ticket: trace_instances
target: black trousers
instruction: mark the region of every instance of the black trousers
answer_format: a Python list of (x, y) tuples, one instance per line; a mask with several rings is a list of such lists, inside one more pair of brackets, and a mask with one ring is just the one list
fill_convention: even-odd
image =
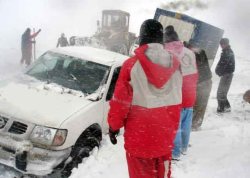
[(227, 98), (227, 95), (232, 81), (233, 75), (233, 73), (229, 74), (226, 74), (221, 77), (220, 80), (217, 92), (217, 96), (218, 106), (217, 111), (222, 112), (227, 108), (230, 108), (231, 107), (229, 102)]
[(198, 83), (197, 88), (197, 93), (195, 105), (194, 104), (193, 111), (192, 128), (193, 129), (198, 129), (202, 124), (203, 120), (207, 105), (211, 90), (212, 86), (212, 80), (211, 79)]

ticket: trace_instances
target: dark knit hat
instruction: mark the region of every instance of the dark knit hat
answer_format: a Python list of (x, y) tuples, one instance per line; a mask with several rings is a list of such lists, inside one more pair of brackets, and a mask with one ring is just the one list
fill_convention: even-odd
[(170, 25), (165, 28), (164, 37), (164, 43), (166, 43), (174, 41), (179, 41), (179, 39), (178, 35), (174, 29), (175, 28), (171, 25)]
[(165, 28), (165, 33), (171, 33), (175, 31), (174, 28), (174, 26), (170, 25)]
[(145, 21), (144, 21), (141, 26), (140, 30), (139, 43), (140, 46), (145, 44), (152, 43), (163, 43), (163, 28), (160, 22), (157, 21), (153, 19), (149, 19)]
[(227, 45), (229, 45), (229, 39), (227, 38), (223, 38), (220, 40), (220, 44)]
[(190, 43), (186, 42), (188, 41), (183, 41), (183, 43), (184, 47), (189, 48), (191, 47)]

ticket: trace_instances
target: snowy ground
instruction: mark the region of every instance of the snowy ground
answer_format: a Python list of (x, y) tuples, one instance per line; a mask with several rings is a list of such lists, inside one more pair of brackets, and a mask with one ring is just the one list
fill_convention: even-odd
[[(192, 132), (190, 142), (191, 146), (188, 151), (188, 154), (182, 157), (181, 161), (173, 164), (173, 178), (250, 178), (250, 150), (250, 105), (242, 102), (242, 96), (245, 91), (250, 88), (250, 72), (248, 69), (250, 65), (250, 60), (238, 57), (236, 57), (237, 62), (236, 63), (237, 67), (231, 88), (229, 92), (229, 97), (232, 107), (232, 112), (224, 114), (220, 116), (216, 114), (217, 101), (216, 98), (216, 92), (218, 85), (219, 78), (214, 75), (213, 78), (213, 86), (204, 122), (200, 131)], [(124, 149), (123, 146), (123, 136), (119, 137), (118, 143), (115, 147), (110, 143), (108, 137), (105, 136), (99, 151), (95, 150), (91, 156), (85, 159), (78, 169), (74, 170), (71, 178), (113, 178), (117, 177), (122, 178), (128, 178), (127, 168)]]
[[(250, 105), (242, 102), (242, 96), (245, 91), (250, 88), (250, 72), (248, 69), (250, 65), (250, 60), (245, 58), (236, 57), (236, 70), (232, 85), (228, 95), (232, 106), (232, 112), (224, 114), (220, 116), (215, 113), (217, 105), (216, 98), (216, 92), (218, 85), (219, 78), (215, 75), (213, 77), (213, 86), (202, 130), (191, 133), (191, 146), (188, 151), (188, 154), (182, 157), (181, 161), (173, 164), (173, 178), (250, 178), (250, 154), (249, 150), (250, 146)], [(128, 173), (123, 145), (124, 143), (122, 134), (118, 138), (118, 144), (114, 146), (110, 142), (108, 136), (104, 136), (100, 150), (95, 149), (89, 158), (84, 159), (82, 164), (79, 165), (78, 169), (74, 169), (71, 178), (128, 178)], [(1, 70), (0, 74), (1, 78), (5, 78), (5, 76), (9, 76), (21, 70), (21, 67), (17, 64), (9, 64), (8, 71), (5, 65), (0, 66)], [(9, 168), (0, 165), (0, 178), (12, 178), (15, 176), (19, 177), (19, 174)]]

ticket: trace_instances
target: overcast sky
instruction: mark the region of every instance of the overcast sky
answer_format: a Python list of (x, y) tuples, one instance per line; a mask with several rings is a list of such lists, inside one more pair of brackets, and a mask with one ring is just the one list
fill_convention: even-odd
[[(249, 18), (250, 14), (250, 2), (247, 0), (201, 0), (179, 0), (175, 1), (167, 0), (0, 0), (0, 20), (1, 24), (0, 33), (0, 58), (4, 57), (8, 53), (14, 53), (18, 48), (18, 55), (20, 55), (20, 38), (22, 34), (27, 27), (38, 29), (41, 28), (42, 32), (37, 38), (37, 48), (39, 54), (51, 48), (55, 47), (59, 35), (64, 32), (68, 38), (73, 35), (84, 36), (88, 36), (94, 33), (96, 29), (96, 20), (101, 20), (101, 11), (104, 9), (119, 9), (124, 10), (130, 13), (130, 31), (138, 34), (141, 23), (146, 19), (153, 18), (156, 7), (168, 7), (172, 10), (181, 12), (207, 22), (225, 30), (225, 36), (229, 37), (233, 46), (239, 48), (234, 52), (241, 54), (250, 49), (248, 41), (250, 41), (250, 22)], [(21, 58), (19, 56), (15, 58)]]

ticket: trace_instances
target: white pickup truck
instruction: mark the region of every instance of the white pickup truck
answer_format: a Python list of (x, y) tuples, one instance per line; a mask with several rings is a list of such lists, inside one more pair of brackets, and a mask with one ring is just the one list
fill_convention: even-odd
[(113, 94), (115, 84), (122, 64), (128, 57), (120, 54), (104, 50), (87, 47), (66, 47), (51, 50), (43, 54), (33, 65), (29, 67), (25, 73), (10, 80), (0, 82), (0, 163), (14, 168), (26, 175), (48, 175), (60, 170), (66, 177), (70, 175), (71, 171), (84, 157), (88, 156), (90, 150), (99, 145), (102, 138), (102, 133), (107, 132), (107, 125), (106, 120), (109, 107), (109, 101)]

